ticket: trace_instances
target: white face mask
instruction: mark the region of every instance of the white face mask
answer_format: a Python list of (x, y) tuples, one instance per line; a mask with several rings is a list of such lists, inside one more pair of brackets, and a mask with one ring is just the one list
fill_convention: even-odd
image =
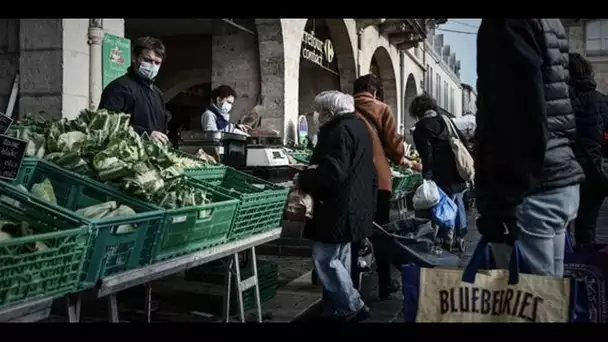
[(226, 114), (230, 112), (232, 108), (232, 104), (227, 102), (223, 102), (221, 105), (220, 110), (221, 108), (222, 112), (226, 113)]
[(160, 67), (160, 65), (155, 65), (151, 63), (143, 61), (141, 61), (140, 64), (139, 69), (138, 69), (141, 75), (150, 80), (153, 80), (157, 75), (159, 71)]

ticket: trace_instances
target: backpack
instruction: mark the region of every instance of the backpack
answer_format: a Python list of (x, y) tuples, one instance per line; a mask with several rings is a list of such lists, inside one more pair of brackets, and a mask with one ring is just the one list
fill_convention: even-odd
[(459, 137), (457, 130), (452, 120), (443, 115), (441, 115), (447, 127), (449, 134), (449, 142), (455, 157), (456, 167), (459, 174), (463, 180), (470, 182), (474, 181), (475, 172), (473, 159), (466, 147)]

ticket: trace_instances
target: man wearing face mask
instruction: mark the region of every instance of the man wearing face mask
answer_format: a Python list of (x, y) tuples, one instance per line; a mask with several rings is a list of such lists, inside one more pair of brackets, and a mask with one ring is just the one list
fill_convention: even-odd
[(248, 127), (243, 125), (234, 125), (229, 122), (230, 117), (230, 113), (236, 97), (236, 93), (234, 89), (227, 85), (221, 85), (211, 91), (211, 103), (201, 117), (201, 129), (204, 131), (211, 131), (215, 132), (219, 131), (226, 132), (235, 132), (235, 128), (246, 133)]
[(163, 61), (166, 57), (165, 47), (161, 41), (152, 37), (141, 37), (132, 42), (132, 62), (126, 74), (111, 82), (104, 90), (101, 97), (99, 108), (111, 111), (127, 113), (131, 115), (131, 124), (135, 131), (140, 134), (147, 133), (152, 140), (165, 144), (169, 142), (167, 133), (170, 116), (166, 109), (162, 91), (153, 83)]

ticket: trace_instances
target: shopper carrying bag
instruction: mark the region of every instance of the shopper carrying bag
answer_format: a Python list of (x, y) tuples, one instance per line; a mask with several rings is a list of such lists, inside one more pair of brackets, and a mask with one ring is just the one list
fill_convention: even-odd
[(456, 130), (457, 129), (451, 119), (442, 114), (442, 118), (446, 124), (450, 135), (449, 142), (455, 157), (456, 166), (459, 174), (466, 182), (473, 182), (475, 174), (474, 161), (464, 143), (460, 138)]
[(529, 268), (519, 248), (519, 242), (515, 242), (510, 261), (509, 270), (490, 270), (491, 251), (487, 241), (483, 236), (465, 270), (432, 268), (421, 268), (415, 264), (405, 265), (403, 269), (404, 319), (408, 322), (437, 323), (523, 323), (527, 322), (548, 323), (589, 322), (586, 307), (587, 297), (582, 286), (572, 279), (543, 276), (529, 274)]

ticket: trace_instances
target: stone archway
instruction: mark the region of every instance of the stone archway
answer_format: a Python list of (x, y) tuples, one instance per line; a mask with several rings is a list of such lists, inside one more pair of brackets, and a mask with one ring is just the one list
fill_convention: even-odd
[[(346, 93), (352, 93), (353, 85), (356, 78), (355, 60), (348, 28), (343, 19), (322, 19), (312, 18), (307, 20), (303, 28), (301, 42), (299, 49), (298, 74), (298, 114), (312, 118), (312, 111), (310, 106), (315, 96), (323, 91), (332, 90), (340, 90)], [(313, 134), (318, 127), (309, 127), (309, 133)], [(287, 132), (292, 133), (289, 128)]]
[(353, 51), (353, 42), (351, 41), (347, 26), (346, 25), (344, 19), (325, 19), (334, 45), (335, 53), (337, 60), (340, 77), (340, 91), (347, 93), (352, 93), (354, 82), (357, 76), (356, 71), (356, 58)]
[(195, 85), (203, 83), (211, 82), (211, 72), (207, 69), (191, 69), (189, 70), (183, 70), (175, 74), (168, 80), (159, 86), (163, 91), (163, 97), (166, 102), (170, 101), (181, 92)]
[(287, 123), (285, 115), (286, 111), (286, 86), (289, 81), (286, 76), (286, 57), (287, 51), (284, 39), (284, 30), (281, 19), (255, 19), (257, 31), (260, 67), (260, 84), (261, 103), (267, 110), (268, 116), (264, 118), (264, 123), (269, 127), (278, 130), (284, 137)]
[(413, 143), (411, 134), (410, 133), (410, 128), (414, 126), (415, 120), (411, 117), (409, 113), (409, 109), (410, 105), (414, 98), (418, 95), (417, 84), (414, 75), (410, 73), (407, 78), (406, 82), (404, 98), (404, 113), (402, 113), (402, 121), (404, 128), (403, 134), (405, 138), (408, 143)]
[(390, 54), (382, 45), (374, 51), (370, 65), (375, 65), (374, 69), (376, 69), (377, 76), (381, 79), (382, 85), (382, 95), (383, 101), (391, 107), (396, 120), (398, 119), (397, 114), (399, 110), (398, 92), (397, 81), (395, 77), (396, 73), (395, 72)]

